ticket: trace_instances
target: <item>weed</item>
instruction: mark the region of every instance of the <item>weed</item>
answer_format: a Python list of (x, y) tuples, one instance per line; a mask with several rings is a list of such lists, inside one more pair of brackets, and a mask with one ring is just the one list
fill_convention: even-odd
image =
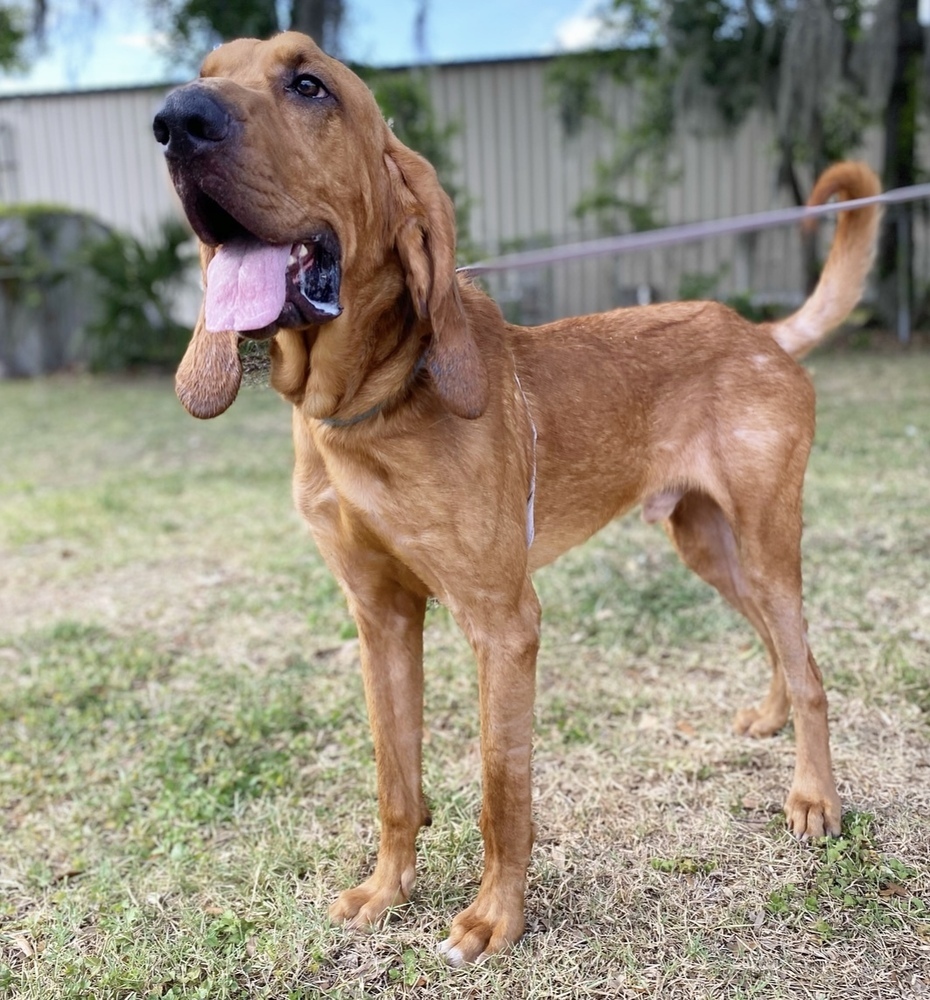
[(697, 875), (705, 875), (717, 869), (717, 862), (712, 859), (700, 859), (684, 856), (669, 858), (650, 858), (650, 865), (657, 871), (668, 874)]
[(766, 906), (768, 913), (783, 919), (810, 914), (810, 929), (822, 936), (833, 936), (841, 926), (852, 923), (871, 928), (904, 928), (922, 919), (930, 912), (925, 901), (911, 892), (907, 884), (918, 875), (916, 869), (894, 857), (882, 854), (876, 845), (874, 830), (875, 817), (870, 814), (852, 811), (844, 816), (841, 834), (838, 838), (825, 838), (816, 845), (812, 865), (804, 884), (788, 883), (771, 891)]

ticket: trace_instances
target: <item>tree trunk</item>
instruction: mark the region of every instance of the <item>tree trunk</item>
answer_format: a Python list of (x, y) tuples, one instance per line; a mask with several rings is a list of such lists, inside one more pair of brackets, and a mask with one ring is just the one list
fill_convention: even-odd
[[(796, 205), (801, 206), (806, 203), (807, 195), (803, 190), (797, 172), (793, 148), (791, 142), (781, 142), (780, 147), (780, 156), (778, 176), (779, 185), (789, 190)], [(800, 234), (804, 287), (805, 293), (809, 295), (818, 284), (821, 268), (821, 263), (818, 257), (816, 232), (803, 227)]]
[(330, 55), (339, 56), (341, 47), (341, 37), (345, 11), (345, 0), (291, 0), (291, 28), (309, 35)]
[[(918, 18), (918, 0), (897, 0), (897, 40), (894, 66), (885, 119), (885, 141), (883, 183), (886, 190), (915, 184), (917, 169), (916, 147), (919, 85), (924, 45), (923, 34)], [(878, 263), (879, 293), (879, 312), (883, 320), (897, 329), (900, 339), (908, 340), (913, 294), (913, 229), (910, 223), (912, 206), (906, 202), (890, 213), (881, 238)]]

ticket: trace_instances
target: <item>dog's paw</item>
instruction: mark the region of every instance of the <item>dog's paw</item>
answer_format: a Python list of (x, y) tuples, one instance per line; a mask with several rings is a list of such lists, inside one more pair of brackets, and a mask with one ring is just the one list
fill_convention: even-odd
[(336, 923), (342, 923), (354, 929), (372, 929), (378, 927), (384, 920), (389, 910), (408, 901), (415, 882), (415, 873), (413, 869), (408, 869), (398, 878), (380, 879), (376, 874), (355, 888), (342, 892), (329, 909), (329, 918)]
[(758, 739), (771, 737), (781, 730), (787, 722), (788, 715), (786, 711), (766, 711), (764, 706), (743, 708), (736, 713), (733, 722), (733, 731), (739, 735), (745, 735)]
[(835, 791), (819, 795), (802, 794), (791, 789), (784, 807), (788, 829), (798, 839), (815, 839), (827, 836), (838, 836), (841, 831), (842, 808), (839, 798)]
[(457, 967), (473, 963), (479, 964), (505, 950), (519, 939), (524, 929), (523, 901), (521, 897), (515, 906), (502, 905), (497, 899), (483, 899), (480, 892), (475, 903), (456, 917), (453, 921), (449, 937), (438, 946), (439, 951), (450, 965)]

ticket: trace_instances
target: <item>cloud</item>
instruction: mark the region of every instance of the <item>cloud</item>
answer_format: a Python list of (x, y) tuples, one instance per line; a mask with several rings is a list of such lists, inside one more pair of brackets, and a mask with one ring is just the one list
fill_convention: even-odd
[(574, 13), (559, 23), (556, 27), (551, 48), (557, 51), (580, 51), (598, 48), (608, 48), (620, 44), (623, 38), (623, 19), (619, 12), (610, 10), (610, 5), (600, 0), (584, 0)]
[(577, 51), (596, 47), (600, 42), (599, 36), (603, 27), (603, 21), (598, 15), (592, 12), (590, 4), (585, 4), (585, 8), (563, 21), (556, 27), (555, 36), (555, 45), (557, 49), (564, 51)]

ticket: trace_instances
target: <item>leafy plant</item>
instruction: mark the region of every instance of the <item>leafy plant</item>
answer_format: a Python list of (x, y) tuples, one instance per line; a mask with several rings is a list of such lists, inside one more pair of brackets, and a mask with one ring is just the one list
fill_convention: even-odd
[(863, 927), (883, 927), (899, 925), (925, 918), (928, 911), (925, 901), (911, 892), (907, 885), (917, 874), (915, 870), (900, 860), (882, 853), (877, 846), (874, 830), (874, 817), (868, 813), (850, 812), (844, 816), (841, 837), (822, 840), (817, 846), (817, 864), (804, 884), (788, 883), (771, 891), (766, 907), (770, 914), (784, 920), (806, 915), (811, 930), (823, 937), (833, 936), (842, 911)]
[(726, 264), (716, 271), (708, 273), (698, 272), (686, 272), (681, 275), (679, 289), (679, 298), (683, 300), (690, 300), (709, 299), (714, 297), (719, 284), (726, 272)]
[(726, 300), (726, 304), (739, 314), (753, 322), (759, 323), (772, 321), (779, 315), (779, 309), (775, 304), (767, 302), (756, 302), (750, 293), (742, 293), (731, 296)]
[(410, 71), (398, 72), (376, 72), (364, 67), (354, 66), (355, 71), (365, 79), (396, 136), (405, 144), (425, 157), (434, 167), (442, 185), (454, 203), (455, 209), (459, 256), (465, 259), (474, 257), (468, 236), (471, 200), (467, 193), (455, 180), (456, 165), (450, 151), (450, 143), (459, 130), (455, 122), (439, 123), (423, 72)]
[(0, 9), (0, 68), (7, 70), (18, 70), (23, 68), (24, 62), (22, 49), (27, 33), (25, 22), (24, 11), (20, 8), (3, 5)]
[(99, 280), (101, 303), (99, 317), (89, 324), (87, 332), (91, 347), (91, 365), (96, 370), (122, 370), (142, 366), (171, 367), (179, 360), (189, 337), (189, 328), (176, 320), (172, 311), (173, 299), (194, 258), (188, 230), (180, 221), (171, 219), (163, 223), (154, 241), (147, 243), (131, 235), (114, 231), (108, 237), (89, 246), (86, 251), (86, 262)]
[(0, 209), (0, 285), (5, 296), (12, 301), (21, 301), (33, 306), (39, 305), (50, 287), (67, 278), (73, 269), (66, 248), (56, 247), (56, 234), (60, 232), (63, 217), (77, 219), (83, 241), (93, 240), (97, 234), (94, 227), (100, 228), (89, 217), (62, 206), (37, 203), (7, 206)]
[(658, 857), (650, 858), (650, 864), (653, 869), (664, 874), (697, 875), (707, 875), (718, 868), (718, 862), (713, 859), (703, 859), (686, 856), (677, 856), (668, 858)]

